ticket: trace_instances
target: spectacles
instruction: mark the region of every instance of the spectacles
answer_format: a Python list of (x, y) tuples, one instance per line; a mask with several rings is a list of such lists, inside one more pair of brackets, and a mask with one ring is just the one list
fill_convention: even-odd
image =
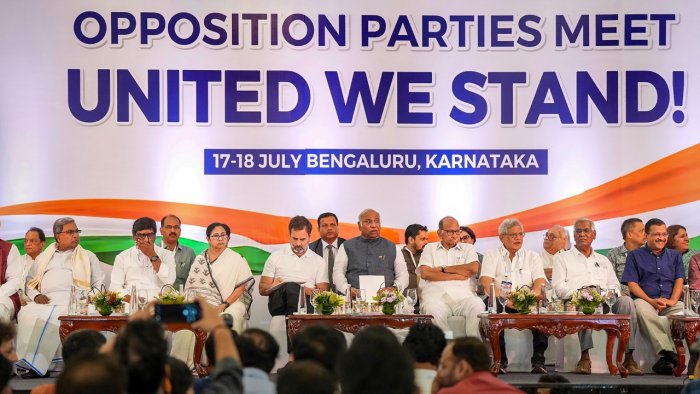
[(142, 240), (147, 238), (152, 239), (156, 237), (156, 234), (154, 233), (136, 233), (135, 236), (137, 239)]
[(368, 220), (361, 221), (362, 225), (369, 226), (373, 224), (379, 225), (381, 224), (380, 220)]
[(524, 238), (525, 234), (524, 232), (519, 232), (515, 233), (510, 233), (502, 234), (512, 239), (520, 238)]
[(228, 235), (225, 233), (221, 233), (219, 234), (213, 234), (208, 238), (218, 239), (220, 239), (219, 240), (228, 238)]
[(450, 236), (458, 235), (459, 234), (461, 230), (457, 229), (458, 230), (440, 230)]
[(467, 241), (473, 238), (468, 234), (460, 237), (460, 241)]
[(654, 238), (666, 238), (668, 237), (668, 233), (651, 233), (650, 236)]
[(590, 228), (577, 228), (573, 231), (577, 234), (589, 234), (593, 232), (594, 231)]
[(561, 237), (554, 235), (556, 234), (549, 233), (545, 233), (543, 238), (545, 239), (552, 240), (560, 238)]
[(172, 230), (180, 230), (181, 228), (181, 226), (179, 225), (167, 225), (162, 227), (164, 228), (164, 229), (169, 231)]
[(79, 229), (75, 229), (77, 230), (68, 230), (60, 232), (63, 234), (66, 234), (70, 236), (76, 235), (81, 233), (83, 231)]

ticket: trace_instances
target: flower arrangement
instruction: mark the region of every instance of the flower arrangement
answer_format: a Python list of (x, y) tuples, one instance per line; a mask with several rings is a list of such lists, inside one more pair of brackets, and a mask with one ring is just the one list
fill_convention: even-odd
[(175, 304), (183, 304), (185, 301), (185, 295), (173, 289), (169, 289), (164, 292), (158, 297), (158, 302), (161, 304), (166, 304), (170, 305)]
[(604, 302), (604, 299), (600, 293), (596, 290), (592, 288), (582, 288), (574, 293), (572, 297), (570, 302), (575, 305), (585, 314), (593, 314), (598, 306)]
[(321, 311), (322, 314), (327, 315), (332, 314), (335, 309), (340, 306), (344, 305), (344, 298), (334, 292), (330, 291), (321, 291), (313, 298), (312, 302), (315, 308)]
[(531, 312), (531, 306), (536, 304), (538, 300), (537, 296), (534, 294), (530, 288), (526, 286), (523, 286), (518, 288), (507, 297), (511, 302), (514, 308), (518, 310), (519, 313), (526, 314)]
[(114, 311), (123, 308), (122, 297), (116, 292), (104, 290), (96, 293), (92, 297), (92, 302), (95, 306), (96, 310), (103, 316), (107, 316), (111, 315)]
[(382, 305), (382, 311), (384, 314), (391, 315), (395, 313), (395, 308), (397, 304), (403, 302), (404, 298), (403, 294), (395, 288), (384, 288), (379, 290), (375, 296), (373, 296), (373, 300)]

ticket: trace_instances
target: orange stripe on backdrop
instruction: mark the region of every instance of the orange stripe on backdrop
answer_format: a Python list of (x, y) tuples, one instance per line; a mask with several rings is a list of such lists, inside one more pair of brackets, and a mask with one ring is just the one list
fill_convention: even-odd
[[(182, 219), (184, 224), (205, 227), (215, 221), (226, 223), (232, 228), (232, 232), (252, 239), (263, 244), (281, 244), (289, 242), (288, 225), (290, 217), (279, 216), (241, 210), (192, 204), (146, 200), (114, 199), (73, 199), (36, 202), (0, 207), (0, 215), (30, 215), (35, 214), (58, 215), (68, 215), (126, 219), (134, 220), (140, 217), (148, 216), (158, 221), (166, 214), (175, 213)], [(356, 223), (339, 223), (341, 236), (348, 238), (360, 235)], [(382, 235), (394, 242), (403, 241), (403, 230), (388, 228), (382, 228)], [(315, 218), (309, 218), (314, 227), (312, 234), (314, 240), (317, 236)]]
[[(631, 173), (572, 197), (517, 213), (512, 214), (471, 225), (479, 237), (497, 236), (497, 226), (507, 217), (518, 217), (529, 231), (544, 230), (555, 224), (570, 225), (579, 217), (586, 216), (593, 220), (609, 219), (669, 207), (700, 200), (700, 182), (693, 181), (700, 178), (700, 165), (695, 165), (700, 153), (700, 143), (678, 152)], [(263, 244), (280, 244), (288, 242), (287, 228), (289, 217), (278, 216), (241, 210), (181, 203), (140, 200), (114, 199), (78, 199), (37, 202), (0, 207), (0, 215), (27, 215), (36, 214), (85, 216), (128, 219), (149, 216), (158, 220), (167, 213), (176, 213), (187, 224), (205, 227), (214, 220), (230, 224), (234, 233), (245, 236)], [(382, 235), (395, 242), (403, 242), (403, 229), (383, 228)], [(347, 238), (359, 235), (356, 223), (340, 223), (340, 233)], [(430, 232), (431, 241), (437, 240), (436, 233)], [(315, 217), (312, 222), (315, 228)]]
[(479, 237), (497, 236), (497, 226), (507, 217), (517, 217), (528, 230), (544, 230), (555, 224), (572, 225), (577, 218), (585, 216), (595, 221), (620, 217), (674, 206), (700, 200), (700, 164), (697, 160), (700, 156), (700, 143), (680, 151), (616, 179), (572, 197), (524, 211), (474, 224), (472, 228)]

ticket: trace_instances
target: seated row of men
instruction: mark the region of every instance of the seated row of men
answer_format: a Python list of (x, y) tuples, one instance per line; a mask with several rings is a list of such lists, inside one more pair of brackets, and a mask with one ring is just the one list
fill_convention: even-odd
[[(406, 247), (400, 248), (382, 236), (379, 212), (369, 209), (360, 213), (358, 220), (359, 236), (346, 241), (338, 237), (338, 218), (332, 213), (322, 214), (317, 221), (321, 239), (309, 244), (312, 224), (302, 216), (293, 217), (289, 224), (290, 245), (270, 255), (263, 270), (259, 288), (260, 294), (268, 297), (271, 315), (284, 315), (296, 311), (300, 282), (308, 295), (312, 289), (334, 289), (342, 293), (349, 284), (354, 297), (358, 292), (360, 275), (383, 275), (384, 282), (404, 289), (416, 287), (420, 290), (420, 311), (433, 316), (436, 324), (449, 331), (449, 316), (466, 316), (466, 335), (478, 336), (477, 314), (483, 312), (490, 301), (476, 296), (477, 278), (486, 290), (492, 284), (510, 283), (513, 288), (528, 286), (541, 298), (546, 279), (544, 262), (552, 260), (552, 285), (560, 298), (567, 298), (580, 287), (594, 285), (616, 289), (621, 296), (612, 308), (615, 313), (632, 314), (632, 339), (639, 319), (641, 328), (661, 357), (654, 367), (657, 373), (670, 373), (677, 363), (670, 338), (666, 334), (658, 317), (681, 309), (680, 295), (685, 276), (680, 254), (666, 248), (667, 233), (665, 223), (655, 218), (645, 225), (646, 246), (627, 253), (625, 263), (613, 265), (606, 257), (593, 251), (592, 243), (596, 236), (594, 222), (580, 218), (574, 225), (575, 247), (567, 251), (568, 232), (558, 225), (546, 233), (543, 254), (523, 249), (524, 227), (517, 219), (506, 219), (499, 227), (500, 247), (486, 252), (481, 260), (472, 244), (476, 237), (468, 228), (460, 227), (456, 218), (444, 217), (438, 224), (438, 242), (427, 244), (427, 227), (419, 225), (410, 225), (405, 233)], [(228, 248), (230, 228), (224, 223), (212, 223), (206, 231), (209, 248), (195, 258), (192, 250), (179, 243), (181, 221), (175, 215), (167, 215), (161, 222), (162, 243), (156, 246), (156, 223), (148, 217), (133, 222), (132, 234), (136, 245), (116, 256), (109, 288), (127, 294), (132, 286), (155, 295), (164, 285), (175, 284), (196, 290), (211, 303), (234, 317), (234, 328), (242, 331), (250, 304), (251, 271), (244, 259)], [(34, 335), (33, 325), (57, 325), (57, 316), (65, 314), (71, 287), (90, 289), (101, 285), (105, 277), (96, 256), (78, 245), (80, 231), (72, 218), (60, 218), (52, 226), (56, 242), (35, 257), (28, 270), (25, 263), (26, 281), (22, 277), (22, 268), (16, 248), (1, 243), (4, 266), (0, 292), (8, 301), (0, 301), (7, 319), (20, 308), (15, 289), (25, 287), (30, 303), (20, 309), (18, 348), (22, 363), (40, 375), (45, 373), (59, 344), (57, 338)], [(547, 347), (547, 337), (533, 332), (533, 373), (544, 373), (544, 352)], [(577, 366), (577, 372), (590, 373), (588, 350), (593, 346), (588, 332), (581, 335), (581, 358)], [(632, 354), (634, 344), (630, 340), (624, 364), (632, 374), (640, 373)], [(501, 337), (501, 368), (507, 369), (506, 345)], [(621, 282), (628, 285), (632, 298), (622, 295)], [(624, 266), (621, 278), (614, 273), (620, 265)], [(623, 223), (623, 239), (629, 234)], [(41, 230), (33, 229), (26, 236), (35, 231), (43, 238)], [(507, 303), (505, 311), (514, 312)]]

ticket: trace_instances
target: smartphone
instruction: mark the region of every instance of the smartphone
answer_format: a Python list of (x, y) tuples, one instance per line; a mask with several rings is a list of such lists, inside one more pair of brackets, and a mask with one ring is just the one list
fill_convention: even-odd
[(155, 320), (164, 323), (193, 323), (201, 318), (201, 309), (199, 303), (186, 303), (182, 304), (155, 304)]

